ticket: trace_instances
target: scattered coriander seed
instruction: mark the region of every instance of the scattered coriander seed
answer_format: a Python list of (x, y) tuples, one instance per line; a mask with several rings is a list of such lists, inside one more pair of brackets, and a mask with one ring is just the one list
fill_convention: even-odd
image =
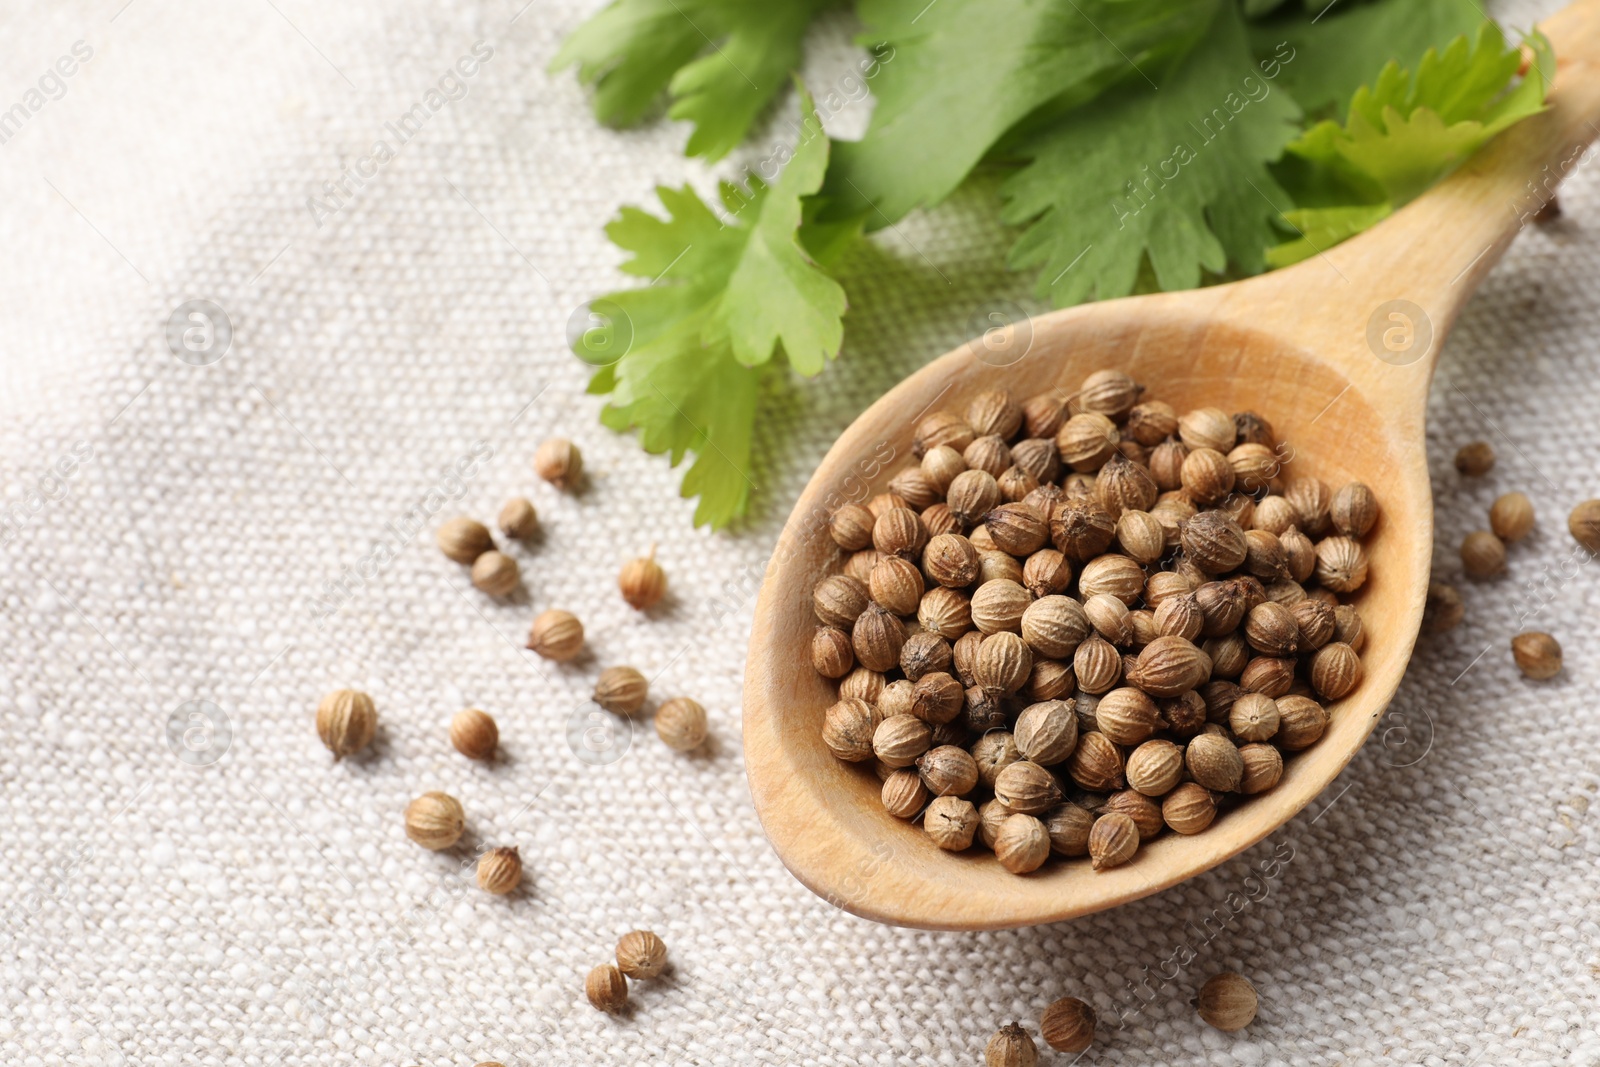
[(660, 975), (667, 963), (667, 948), (662, 939), (652, 932), (644, 930), (634, 930), (623, 935), (618, 941), (615, 952), (618, 970), (629, 979), (653, 979)]
[(1600, 554), (1600, 500), (1591, 499), (1579, 503), (1569, 514), (1568, 527), (1571, 534), (1578, 543), (1592, 555)]
[(1422, 630), (1427, 633), (1442, 633), (1453, 629), (1463, 620), (1465, 608), (1460, 594), (1452, 585), (1432, 580), (1429, 585), (1422, 620)]
[(327, 694), (319, 703), (316, 714), (316, 728), (322, 742), (334, 756), (336, 761), (360, 751), (370, 744), (375, 734), (377, 720), (374, 702), (365, 692), (349, 689), (340, 689)]
[(535, 617), (526, 646), (542, 657), (556, 661), (569, 661), (576, 657), (583, 648), (584, 634), (582, 623), (571, 613), (558, 609), (550, 609)]
[(1226, 1032), (1238, 1031), (1249, 1025), (1255, 1019), (1258, 1008), (1258, 996), (1252, 984), (1238, 973), (1224, 972), (1207, 980), (1200, 990), (1194, 1004), (1201, 1018), (1213, 1027)]
[(524, 497), (513, 497), (504, 504), (498, 516), (498, 525), (506, 536), (518, 540), (529, 540), (537, 533), (539, 526), (537, 513), (533, 505)]
[(1082, 1053), (1093, 1043), (1097, 1019), (1093, 1009), (1084, 1001), (1071, 997), (1063, 997), (1051, 1003), (1045, 1010), (1040, 1020), (1041, 1034), (1046, 1043), (1056, 1050), (1071, 1053)]
[(1004, 1026), (990, 1038), (985, 1051), (985, 1067), (1036, 1067), (1038, 1060), (1037, 1048), (1032, 1039), (1020, 1025), (1014, 1022)]
[(1100, 816), (1092, 826), (1088, 842), (1088, 848), (1092, 869), (1101, 870), (1119, 866), (1131, 860), (1139, 847), (1140, 833), (1136, 824), (1130, 816), (1115, 811)]
[(627, 1000), (627, 980), (618, 968), (610, 964), (601, 964), (590, 971), (585, 982), (585, 994), (592, 1007), (611, 1014), (622, 1010)]
[(1476, 477), (1484, 475), (1494, 466), (1496, 457), (1493, 448), (1485, 441), (1474, 441), (1462, 447), (1456, 454), (1454, 462), (1458, 472), (1469, 476)]
[(645, 610), (660, 602), (667, 590), (667, 576), (655, 557), (655, 546), (651, 545), (647, 556), (632, 559), (623, 566), (618, 576), (618, 587), (625, 601), (636, 610)]
[(1519, 541), (1531, 531), (1535, 522), (1534, 509), (1528, 497), (1520, 492), (1511, 492), (1498, 497), (1491, 506), (1489, 513), (1490, 526), (1495, 536), (1507, 544)]
[(1050, 839), (1043, 822), (1032, 814), (1015, 813), (1007, 816), (1000, 825), (994, 839), (994, 850), (997, 860), (1012, 874), (1024, 874), (1038, 869), (1048, 859), (1050, 852)]
[(538, 445), (533, 461), (533, 467), (539, 477), (559, 489), (575, 488), (582, 475), (582, 456), (576, 445), (564, 438), (551, 438)]
[(681, 752), (691, 751), (704, 743), (708, 735), (707, 716), (702, 705), (688, 697), (675, 697), (661, 704), (655, 715), (655, 727), (658, 735), (668, 747)]
[(476, 878), (478, 887), (494, 895), (506, 895), (516, 889), (522, 878), (523, 867), (517, 847), (498, 847), (490, 850), (481, 857), (477, 867)]
[(444, 554), (455, 562), (467, 565), (474, 563), (479, 556), (493, 548), (493, 540), (487, 528), (475, 520), (464, 517), (457, 517), (447, 521), (438, 528), (436, 539), (439, 547)]
[(449, 848), (457, 843), (465, 830), (465, 818), (461, 803), (445, 792), (427, 792), (410, 802), (403, 813), (407, 837), (425, 848), (436, 851)]
[(593, 699), (603, 708), (614, 713), (632, 716), (642, 708), (648, 693), (648, 681), (641, 672), (630, 666), (614, 666), (603, 669), (593, 689)]
[(1560, 672), (1562, 665), (1562, 650), (1555, 638), (1548, 633), (1538, 632), (1521, 633), (1512, 638), (1511, 645), (1514, 659), (1518, 667), (1526, 677), (1537, 680), (1545, 680)]
[(1466, 536), (1460, 547), (1460, 556), (1466, 573), (1471, 577), (1483, 579), (1497, 576), (1506, 569), (1506, 552), (1504, 543), (1492, 533), (1485, 531), (1474, 531)]
[(494, 549), (480, 555), (471, 567), (471, 580), (473, 585), (482, 591), (493, 596), (508, 596), (517, 588), (520, 580), (520, 570), (516, 561), (509, 556)]
[(452, 745), (462, 754), (472, 759), (487, 760), (494, 756), (498, 743), (498, 730), (496, 722), (488, 713), (476, 708), (468, 708), (456, 713), (451, 720), (449, 734)]

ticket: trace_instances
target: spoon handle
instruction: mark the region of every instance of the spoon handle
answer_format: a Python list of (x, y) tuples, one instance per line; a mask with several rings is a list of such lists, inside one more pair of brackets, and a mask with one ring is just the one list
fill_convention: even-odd
[(1589, 146), (1600, 134), (1600, 0), (1578, 0), (1539, 25), (1554, 47), (1558, 67), (1546, 110), (1511, 127), (1441, 183), (1374, 228), (1293, 267), (1247, 282), (1257, 299), (1277, 290), (1282, 315), (1304, 325), (1315, 322), (1324, 341), (1319, 354), (1377, 395), (1387, 394), (1398, 409), (1420, 411), (1444, 337), (1469, 297), (1519, 231), (1551, 199), (1561, 179), (1595, 161)]

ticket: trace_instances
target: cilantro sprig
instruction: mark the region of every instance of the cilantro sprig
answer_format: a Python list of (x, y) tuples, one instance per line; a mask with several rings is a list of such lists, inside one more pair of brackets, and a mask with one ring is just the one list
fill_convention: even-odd
[[(694, 521), (722, 527), (746, 512), (755, 480), (750, 451), (763, 379), (784, 361), (801, 375), (817, 375), (841, 350), (847, 294), (829, 267), (861, 235), (938, 204), (980, 168), (1001, 169), (999, 221), (1018, 228), (1009, 264), (1036, 272), (1038, 291), (1058, 306), (1155, 287), (1172, 290), (1286, 265), (1363, 231), (1420, 193), (1507, 127), (1542, 108), (1553, 67), (1548, 41), (1531, 35), (1532, 67), (1466, 0), (1190, 0), (854, 0), (863, 42), (879, 55), (872, 120), (860, 141), (829, 143), (803, 90), (803, 131), (775, 182), (722, 183), (718, 203), (707, 204), (690, 187), (657, 189), (664, 216), (625, 206), (606, 232), (629, 257), (621, 269), (647, 282), (593, 301), (595, 327), (573, 345), (596, 368), (589, 391), (608, 396), (601, 420), (676, 464), (692, 455), (682, 493), (700, 498)], [(569, 35), (551, 68), (575, 66), (603, 122), (637, 124), (665, 103), (667, 117), (690, 124), (685, 153), (716, 161), (745, 142), (799, 64), (808, 27), (834, 0), (616, 0)]]

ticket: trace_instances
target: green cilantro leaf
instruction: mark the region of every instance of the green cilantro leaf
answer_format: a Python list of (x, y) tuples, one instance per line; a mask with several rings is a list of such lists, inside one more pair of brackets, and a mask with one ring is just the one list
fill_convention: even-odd
[(633, 255), (621, 269), (653, 281), (647, 287), (612, 293), (590, 304), (598, 325), (575, 340), (577, 355), (599, 366), (588, 391), (612, 395), (601, 420), (616, 431), (637, 430), (646, 451), (668, 454), (674, 466), (692, 451), (696, 457), (683, 479), (682, 494), (700, 497), (694, 521), (721, 527), (745, 511), (749, 499), (751, 441), (761, 381), (780, 347), (794, 370), (814, 376), (839, 352), (846, 301), (844, 290), (811, 259), (800, 240), (805, 198), (821, 187), (829, 149), (809, 97), (802, 94), (804, 132), (791, 160), (770, 187), (753, 177), (748, 188), (723, 183), (720, 194), (726, 222), (691, 189), (657, 189), (666, 218), (627, 206), (606, 229), (613, 242)]
[(1404, 0), (1400, 2), (1339, 3), (1329, 12), (1330, 0), (1316, 0), (1303, 8), (1289, 9), (1249, 27), (1252, 46), (1258, 57), (1266, 57), (1286, 41), (1293, 59), (1283, 64), (1279, 87), (1289, 92), (1310, 116), (1344, 118), (1341, 110), (1360, 86), (1373, 82), (1387, 58), (1419, 56), (1430, 47), (1442, 47), (1459, 35), (1470, 33), (1484, 21), (1478, 0)]
[(837, 0), (765, 0), (761, 5), (738, 0), (616, 0), (568, 36), (551, 64), (552, 72), (576, 64), (580, 81), (595, 85), (595, 112), (602, 121), (619, 126), (639, 122), (665, 90), (673, 98), (667, 115), (694, 123), (685, 154), (716, 160), (736, 147), (800, 61), (802, 38), (814, 16)]
[(1344, 125), (1327, 119), (1313, 126), (1287, 147), (1296, 162), (1281, 169), (1295, 190), (1316, 189), (1315, 196), (1296, 196), (1305, 209), (1285, 216), (1301, 237), (1271, 250), (1268, 263), (1278, 267), (1303, 259), (1364, 229), (1415, 198), (1510, 125), (1542, 110), (1555, 65), (1549, 42), (1537, 32), (1527, 39), (1535, 57), (1526, 77), (1509, 89), (1523, 61), (1520, 48), (1508, 47), (1499, 26), (1485, 22), (1472, 41), (1459, 36), (1441, 52), (1429, 48), (1413, 73), (1390, 61), (1371, 85), (1356, 89)]
[(930, 206), (951, 193), (1003, 135), (1032, 112), (1064, 96), (1073, 104), (1101, 90), (1114, 79), (1159, 77), (1170, 57), (1187, 49), (1210, 20), (1219, 0), (881, 0), (860, 0), (856, 10), (868, 29), (861, 40), (883, 46), (880, 72), (874, 80), (875, 110), (863, 140), (838, 144), (825, 192), (831, 216), (865, 215), (869, 229), (890, 225), (918, 206)]
[(1014, 268), (1042, 267), (1038, 289), (1060, 306), (1130, 293), (1146, 255), (1162, 289), (1188, 288), (1200, 283), (1203, 271), (1222, 274), (1231, 262), (1247, 274), (1263, 269), (1263, 250), (1274, 238), (1271, 222), (1289, 199), (1267, 169), (1298, 129), (1300, 107), (1263, 76), (1249, 50), (1240, 16), (1232, 3), (1219, 8), (1204, 37), (1157, 88), (1132, 85), (1071, 115), (1023, 150), (1031, 162), (1002, 185), (1005, 221), (1029, 226), (1011, 251)]

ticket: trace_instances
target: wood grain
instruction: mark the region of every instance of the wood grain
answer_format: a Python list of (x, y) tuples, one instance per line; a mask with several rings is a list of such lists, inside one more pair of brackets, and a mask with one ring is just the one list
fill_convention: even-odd
[[(800, 881), (840, 908), (877, 921), (936, 929), (986, 929), (1059, 921), (1134, 900), (1204, 871), (1255, 843), (1301, 811), (1338, 775), (1372, 731), (1402, 679), (1418, 630), (1431, 565), (1432, 503), (1425, 456), (1424, 405), (1440, 346), (1473, 289), (1595, 136), (1600, 112), (1600, 0), (1582, 0), (1543, 23), (1560, 62), (1549, 110), (1510, 129), (1454, 175), (1377, 227), (1295, 267), (1238, 283), (1195, 291), (1135, 297), (1063, 310), (1008, 327), (989, 349), (976, 341), (936, 359), (873, 404), (839, 437), (802, 495), (779, 540), (756, 609), (745, 683), (744, 738), (748, 776), (757, 812), (779, 856)], [(952, 855), (933, 846), (920, 826), (887, 815), (872, 770), (836, 760), (819, 739), (822, 716), (837, 692), (809, 666), (812, 586), (842, 562), (825, 522), (838, 503), (881, 491), (893, 474), (911, 462), (911, 433), (922, 412), (962, 408), (977, 391), (1005, 387), (1021, 399), (1107, 367), (1125, 370), (1179, 410), (1200, 405), (1260, 411), (1295, 452), (1289, 472), (1338, 484), (1357, 478), (1375, 489), (1383, 514), (1367, 539), (1372, 575), (1356, 601), (1366, 623), (1365, 683), (1331, 710), (1330, 730), (1316, 746), (1288, 760), (1282, 783), (1224, 816), (1200, 836), (1160, 836), (1124, 867), (1093, 873), (1086, 861), (1054, 861), (1033, 876), (1011, 876), (983, 849)], [(1380, 359), (1367, 338), (1373, 314), (1395, 299), (1417, 305), (1431, 328), (1432, 343)], [(1027, 354), (1003, 367), (1007, 344)], [(1378, 331), (1405, 326), (1380, 316)]]

